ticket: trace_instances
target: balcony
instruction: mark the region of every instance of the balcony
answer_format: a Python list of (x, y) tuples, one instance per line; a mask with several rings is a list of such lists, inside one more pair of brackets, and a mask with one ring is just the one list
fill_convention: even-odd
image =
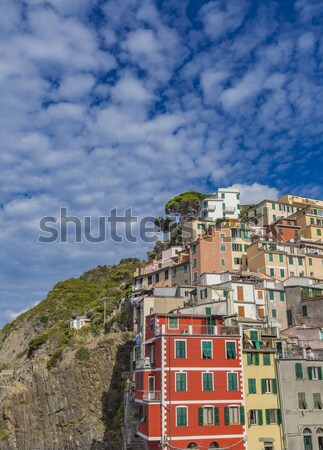
[(166, 335), (170, 334), (175, 335), (196, 335), (219, 336), (240, 336), (240, 329), (238, 326), (210, 325), (187, 325), (181, 326), (177, 329), (168, 328), (164, 325), (155, 327), (155, 335)]
[(322, 361), (323, 359), (323, 352), (317, 351), (308, 352), (304, 350), (296, 350), (278, 351), (276, 354), (276, 358), (279, 359), (299, 359), (308, 360), (306, 361), (318, 360)]
[(234, 213), (236, 210), (236, 208), (234, 207), (225, 207), (223, 211), (227, 213)]
[(139, 391), (138, 394), (142, 393), (142, 400), (146, 402), (160, 402), (161, 400), (161, 391), (151, 390), (142, 390), (144, 391)]

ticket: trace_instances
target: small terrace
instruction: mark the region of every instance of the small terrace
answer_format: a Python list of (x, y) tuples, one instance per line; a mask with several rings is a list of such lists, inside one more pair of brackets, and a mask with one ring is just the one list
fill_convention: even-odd
[(159, 326), (155, 327), (155, 335), (170, 335), (168, 334), (177, 335), (196, 335), (219, 336), (240, 336), (240, 328), (237, 326), (213, 325), (181, 325), (180, 328), (171, 328), (163, 324)]

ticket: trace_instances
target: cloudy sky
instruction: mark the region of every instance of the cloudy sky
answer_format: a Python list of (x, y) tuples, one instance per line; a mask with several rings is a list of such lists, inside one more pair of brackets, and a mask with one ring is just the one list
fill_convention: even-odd
[(148, 244), (76, 243), (39, 244), (39, 220), (44, 216), (58, 216), (60, 207), (67, 207), (71, 215), (96, 217), (107, 215), (114, 206), (122, 210), (131, 206), (135, 215), (160, 214), (167, 199), (180, 192), (191, 189), (212, 192), (219, 186), (239, 185), (246, 201), (255, 201), (287, 192), (299, 193), (307, 196), (322, 197), (322, 144), (323, 95), (321, 86), (323, 41), (320, 29), (323, 18), (322, 2), (315, 0), (254, 1), (250, 0), (47, 0), (0, 0), (1, 173), (1, 287), (0, 324), (10, 320), (18, 312), (40, 300), (56, 281), (78, 275), (99, 264), (113, 263), (126, 256), (144, 257)]

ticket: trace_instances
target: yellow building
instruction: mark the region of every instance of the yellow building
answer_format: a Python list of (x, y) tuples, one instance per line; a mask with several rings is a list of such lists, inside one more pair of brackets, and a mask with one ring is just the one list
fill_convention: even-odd
[(322, 241), (323, 237), (323, 206), (314, 206), (310, 205), (305, 207), (299, 211), (289, 216), (289, 219), (297, 221), (297, 225), (301, 227), (300, 231), (300, 235), (307, 239), (319, 240)]
[(282, 281), (292, 276), (301, 276), (319, 278), (323, 278), (323, 244), (318, 242), (312, 243), (303, 241), (296, 243), (278, 243), (270, 241), (256, 241), (250, 245), (247, 249), (248, 268), (255, 272), (259, 271), (276, 279)]
[(323, 207), (323, 200), (316, 199), (299, 196), (290, 194), (286, 194), (279, 197), (278, 202), (284, 203), (288, 203), (299, 207), (303, 207), (309, 205), (313, 206), (314, 207)]
[(275, 366), (275, 344), (273, 336), (266, 336), (259, 330), (245, 330), (243, 340), (243, 362), (244, 384), (246, 416), (247, 448), (250, 450), (283, 450), (283, 446), (281, 418), (281, 414)]

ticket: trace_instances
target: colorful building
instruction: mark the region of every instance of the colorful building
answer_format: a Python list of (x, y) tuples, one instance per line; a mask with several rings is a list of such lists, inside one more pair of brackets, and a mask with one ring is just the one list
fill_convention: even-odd
[(200, 209), (200, 217), (204, 220), (206, 220), (214, 222), (219, 219), (225, 218), (232, 219), (238, 219), (240, 216), (240, 193), (238, 190), (226, 188), (219, 188), (217, 192), (213, 195), (206, 198), (201, 202)]
[(233, 450), (241, 450), (246, 448), (245, 437), (246, 433), (242, 371), (241, 347), (242, 343), (239, 327), (226, 326), (221, 317), (200, 315), (176, 314), (153, 314), (146, 318), (145, 366), (135, 371), (135, 399), (139, 413), (138, 435), (145, 439), (150, 450), (165, 449), (206, 448), (229, 448)]
[(281, 414), (276, 375), (275, 364), (275, 357), (276, 351), (275, 340), (275, 336), (268, 336), (262, 330), (254, 329), (249, 330), (244, 330), (243, 337), (243, 363), (244, 381), (247, 435), (248, 449), (253, 450), (284, 450), (282, 435)]

